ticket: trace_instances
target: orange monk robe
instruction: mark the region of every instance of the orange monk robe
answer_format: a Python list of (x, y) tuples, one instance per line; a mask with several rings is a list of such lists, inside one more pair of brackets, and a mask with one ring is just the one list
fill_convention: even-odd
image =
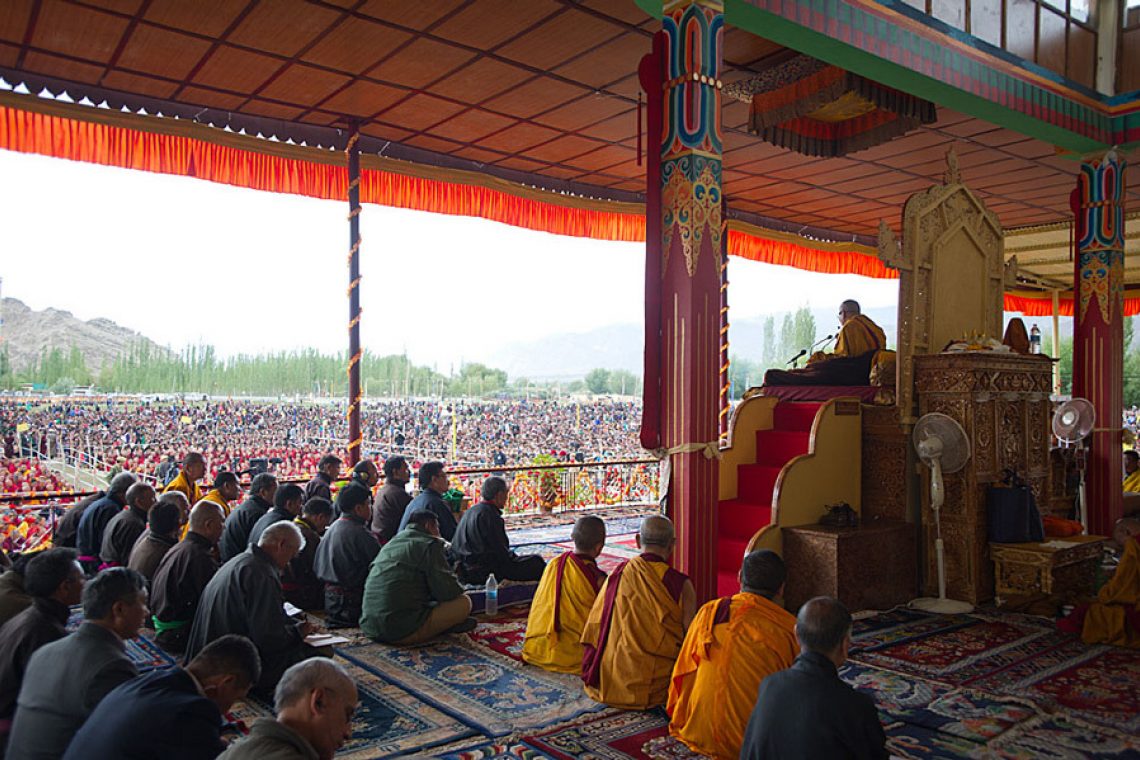
[(684, 640), (670, 683), (667, 710), (670, 716), (670, 733), (694, 751), (715, 758), (739, 758), (744, 731), (754, 708), (760, 683), (767, 676), (791, 666), (799, 652), (794, 630), (796, 618), (772, 601), (753, 593), (739, 593), (706, 603), (697, 613)]
[(848, 319), (841, 328), (837, 340), (834, 352), (830, 354), (817, 352), (808, 360), (811, 362), (840, 357), (855, 357), (871, 351), (886, 349), (886, 337), (884, 331), (870, 319), (864, 315), (858, 314)]
[(230, 513), (231, 509), (230, 505), (222, 495), (218, 489), (210, 489), (202, 498), (202, 500), (214, 503), (221, 507), (224, 516), (227, 517)]
[(582, 666), (582, 676), (587, 694), (595, 700), (617, 708), (642, 710), (666, 703), (670, 678), (684, 635), (682, 593), (687, 577), (670, 567), (663, 558), (646, 553), (621, 564), (606, 581), (591, 610), (581, 637), (585, 649)]
[(1100, 589), (1096, 601), (1090, 604), (1085, 613), (1081, 633), (1082, 640), (1090, 645), (1100, 643), (1140, 649), (1140, 538), (1131, 537), (1125, 541), (1122, 558), (1112, 578)]
[[(163, 489), (162, 493), (168, 493), (174, 491), (182, 492), (187, 497), (191, 509), (202, 498), (201, 487), (196, 483), (190, 483), (186, 477), (183, 470)], [(184, 539), (188, 529), (188, 521), (182, 525), (180, 537)], [(188, 519), (188, 515), (184, 515), (184, 519)]]
[(580, 639), (588, 615), (606, 576), (597, 566), (593, 558), (568, 551), (547, 565), (533, 600), (527, 624), (522, 655), (524, 662), (555, 672), (579, 673), (582, 666), (583, 649)]

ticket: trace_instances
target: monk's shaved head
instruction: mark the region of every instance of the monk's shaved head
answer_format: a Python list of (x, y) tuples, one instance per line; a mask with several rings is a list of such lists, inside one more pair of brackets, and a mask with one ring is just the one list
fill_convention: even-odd
[(784, 585), (787, 574), (785, 564), (780, 556), (771, 550), (756, 550), (745, 555), (740, 573), (741, 588), (743, 592), (757, 594), (771, 599), (779, 595)]
[(1123, 547), (1130, 537), (1140, 536), (1140, 518), (1134, 517), (1124, 517), (1117, 521), (1114, 526), (1113, 535), (1113, 541), (1119, 546)]
[(843, 648), (852, 627), (852, 618), (844, 605), (835, 598), (821, 596), (811, 599), (802, 606), (797, 616), (796, 634), (803, 650), (815, 652), (829, 656), (833, 656)]
[(675, 536), (674, 526), (668, 518), (660, 515), (651, 515), (642, 520), (639, 530), (640, 543), (643, 548), (649, 547), (671, 549)]
[(580, 553), (591, 553), (606, 541), (606, 527), (604, 521), (597, 516), (589, 515), (580, 517), (576, 520), (572, 532), (572, 538), (574, 542), (576, 551)]
[(200, 533), (207, 528), (210, 523), (219, 520), (224, 522), (225, 516), (221, 507), (217, 504), (211, 501), (201, 500), (194, 506), (190, 512), (189, 521), (189, 530)]

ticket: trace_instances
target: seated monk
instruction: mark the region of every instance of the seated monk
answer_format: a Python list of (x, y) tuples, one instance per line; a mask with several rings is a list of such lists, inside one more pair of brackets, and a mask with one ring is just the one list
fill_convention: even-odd
[(1124, 515), (1131, 515), (1140, 512), (1140, 453), (1134, 450), (1125, 450), (1123, 454), (1122, 462), (1124, 477), (1122, 485), (1124, 500)]
[(782, 594), (786, 575), (785, 562), (773, 551), (759, 550), (746, 554), (739, 576), (741, 587), (740, 593), (706, 603), (698, 612), (687, 634), (673, 672), (667, 708), (670, 718), (670, 733), (695, 752), (715, 758), (739, 758), (744, 729), (752, 712), (760, 684), (768, 675), (790, 667), (800, 652), (795, 633), (796, 618), (773, 600)]
[(581, 672), (583, 649), (580, 639), (583, 627), (606, 576), (596, 565), (596, 559), (605, 545), (606, 529), (603, 520), (595, 516), (583, 516), (576, 521), (572, 533), (575, 549), (564, 553), (547, 565), (531, 605), (525, 636), (522, 657), (525, 662), (554, 672), (575, 673)]
[(1071, 615), (1058, 623), (1059, 629), (1073, 633), (1079, 633), (1086, 644), (1103, 644), (1140, 649), (1140, 518), (1124, 518), (1115, 523), (1113, 542), (1123, 548), (1121, 559), (1113, 576), (1100, 590), (1094, 602), (1076, 608)]
[(670, 678), (687, 628), (694, 615), (696, 604), (695, 590), (688, 577), (670, 567), (667, 561), (674, 548), (675, 536), (671, 520), (655, 514), (642, 521), (636, 541), (643, 554), (619, 565), (608, 579), (593, 605), (581, 638), (584, 649), (582, 676), (586, 692), (591, 698), (617, 708), (643, 710), (666, 703)]
[(886, 348), (886, 336), (881, 328), (861, 312), (857, 301), (847, 300), (842, 303), (838, 314), (840, 327), (834, 352), (830, 354), (817, 352), (809, 358), (807, 367), (796, 370), (770, 370), (765, 373), (764, 385), (825, 385), (848, 386), (867, 385), (875, 353)]

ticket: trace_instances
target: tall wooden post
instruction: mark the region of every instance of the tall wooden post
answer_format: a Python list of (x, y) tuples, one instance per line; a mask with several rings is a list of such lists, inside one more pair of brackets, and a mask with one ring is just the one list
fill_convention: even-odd
[(359, 255), (361, 240), (359, 228), (360, 202), (360, 178), (359, 129), (355, 121), (351, 126), (346, 151), (348, 170), (348, 190), (350, 238), (350, 250), (348, 258), (349, 276), (349, 320), (348, 405), (347, 415), (349, 431), (347, 451), (348, 466), (353, 466), (360, 461), (362, 440), (361, 425), (361, 395), (360, 363), (362, 356), (360, 341), (360, 321), (361, 313), (359, 288), (361, 279)]
[(1071, 202), (1075, 216), (1075, 266), (1073, 395), (1087, 398), (1094, 406), (1097, 418), (1091, 442), (1086, 475), (1089, 533), (1097, 535), (1110, 535), (1114, 524), (1123, 514), (1122, 469), (1124, 227), (1124, 185), (1125, 163), (1111, 150), (1104, 158), (1082, 162)]
[[(721, 261), (723, 254), (721, 83), (723, 23), (723, 0), (665, 0), (660, 50), (661, 131), (650, 131), (650, 150), (659, 147), (659, 251), (649, 246), (647, 280), (647, 325), (656, 324), (658, 377), (645, 379), (659, 389), (659, 447), (669, 457), (668, 511), (677, 529), (676, 565), (691, 576), (700, 600), (716, 596), (716, 551), (718, 416), (720, 395)], [(653, 82), (648, 83), (650, 113), (654, 108)]]

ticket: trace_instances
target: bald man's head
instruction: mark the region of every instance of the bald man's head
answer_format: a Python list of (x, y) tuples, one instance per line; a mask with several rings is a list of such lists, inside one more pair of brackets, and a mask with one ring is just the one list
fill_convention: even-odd
[(820, 596), (810, 600), (803, 605), (798, 613), (795, 630), (802, 649), (825, 655), (838, 665), (846, 659), (846, 651), (848, 639), (852, 626), (852, 618), (844, 605), (835, 598)]
[(640, 548), (657, 552), (663, 556), (667, 556), (672, 552), (675, 536), (673, 524), (668, 518), (660, 515), (652, 515), (643, 519), (640, 526), (638, 536), (638, 543)]
[(590, 515), (577, 518), (572, 531), (572, 538), (574, 542), (576, 551), (581, 554), (585, 554), (596, 557), (600, 552), (605, 543), (606, 537), (606, 529), (604, 521), (597, 516)]
[(1140, 536), (1140, 518), (1132, 517), (1124, 517), (1117, 521), (1114, 526), (1113, 535), (1113, 542), (1118, 546), (1122, 548), (1130, 538)]
[(205, 538), (213, 544), (219, 541), (224, 529), (225, 514), (221, 507), (214, 502), (203, 500), (197, 503), (190, 512), (188, 530)]

